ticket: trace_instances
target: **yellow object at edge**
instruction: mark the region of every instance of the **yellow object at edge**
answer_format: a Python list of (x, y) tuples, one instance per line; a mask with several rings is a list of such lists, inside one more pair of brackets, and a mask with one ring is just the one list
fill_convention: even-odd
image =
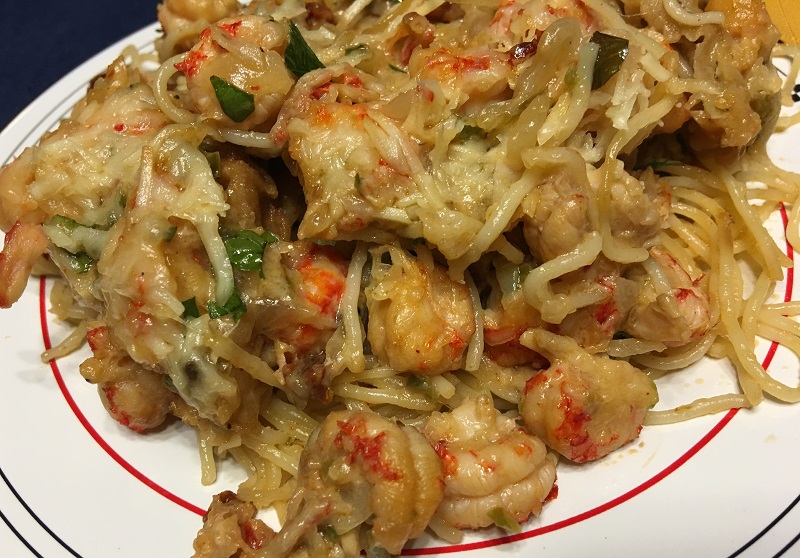
[(765, 0), (766, 7), (774, 23), (781, 33), (782, 40), (787, 43), (796, 45), (800, 45), (800, 1), (796, 0)]

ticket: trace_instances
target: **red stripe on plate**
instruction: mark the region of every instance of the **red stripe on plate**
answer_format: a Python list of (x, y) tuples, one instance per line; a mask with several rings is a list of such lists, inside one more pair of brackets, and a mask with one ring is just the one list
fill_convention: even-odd
[[(99, 446), (115, 461), (134, 477), (152, 490), (171, 501), (190, 511), (202, 516), (207, 512), (205, 510), (183, 499), (166, 489), (149, 478), (123, 458), (120, 454), (115, 451), (97, 431), (82, 412), (70, 392), (64, 381), (56, 361), (52, 359), (49, 363), (59, 388), (68, 405), (80, 423)], [(47, 321), (46, 294), (46, 278), (41, 276), (39, 289), (40, 307), (40, 318), (42, 333), (45, 349), (49, 350), (52, 346)]]

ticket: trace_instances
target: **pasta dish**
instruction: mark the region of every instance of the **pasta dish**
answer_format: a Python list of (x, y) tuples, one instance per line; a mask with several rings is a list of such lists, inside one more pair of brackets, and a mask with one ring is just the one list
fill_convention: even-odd
[[(238, 461), (248, 480), (214, 497), (194, 542), (195, 558), (392, 556), (426, 531), (448, 542), (460, 542), (464, 532), (494, 526), (517, 532), (557, 495), (558, 459), (580, 464), (604, 458), (637, 438), (643, 427), (677, 422), (732, 409), (756, 407), (765, 397), (796, 404), (800, 390), (771, 376), (754, 355), (757, 338), (777, 341), (800, 356), (799, 304), (769, 299), (791, 263), (763, 224), (781, 205), (788, 210), (787, 240), (800, 247), (799, 180), (767, 157), (767, 139), (800, 117), (780, 115), (800, 71), (796, 48), (781, 42), (761, 0), (252, 0), (165, 0), (157, 9), (162, 31), (152, 54), (128, 48), (94, 80), (67, 119), (0, 171), (0, 228), (7, 232), (0, 260), (0, 305), (7, 308), (19, 298), (31, 274), (54, 275), (50, 310), (75, 328), (66, 340), (43, 355), (49, 361), (88, 345), (92, 353), (79, 367), (120, 427), (147, 433), (176, 418), (196, 431), (203, 484), (213, 484), (220, 460)], [(658, 378), (676, 374), (704, 358), (726, 360), (739, 390), (658, 409)], [(255, 515), (271, 506), (282, 524), (275, 531)], [(787, 58), (785, 77), (773, 66), (773, 57)]]

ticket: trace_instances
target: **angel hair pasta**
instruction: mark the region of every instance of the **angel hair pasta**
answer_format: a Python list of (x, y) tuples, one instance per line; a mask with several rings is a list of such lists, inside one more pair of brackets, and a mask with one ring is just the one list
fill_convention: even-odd
[[(214, 483), (218, 459), (236, 459), (249, 476), (236, 490), (215, 497), (195, 542), (196, 558), (392, 555), (427, 530), (448, 541), (459, 541), (463, 531), (495, 525), (512, 530), (539, 513), (554, 492), (558, 456), (576, 463), (598, 460), (638, 437), (641, 427), (757, 404), (766, 396), (797, 403), (800, 391), (768, 375), (753, 353), (756, 334), (800, 352), (796, 303), (765, 304), (791, 263), (763, 225), (780, 202), (791, 208), (787, 238), (798, 246), (798, 180), (769, 161), (765, 146), (799, 69), (759, 0), (389, 0), (307, 1), (167, 0), (157, 8), (162, 30), (154, 56), (128, 50), (91, 83), (86, 96), (60, 125), (4, 168), (0, 177), (0, 225), (7, 232), (0, 262), (0, 302), (7, 307), (19, 297), (31, 272), (57, 274), (51, 310), (76, 326), (74, 335), (44, 356), (55, 359), (88, 341), (92, 354), (79, 368), (119, 424), (145, 433), (173, 415), (197, 431), (204, 483)], [(705, 356), (729, 360), (740, 390), (659, 411), (655, 377), (676, 373)], [(255, 517), (256, 509), (275, 507), (283, 526), (277, 533)], [(773, 54), (790, 58), (788, 87), (772, 64)]]

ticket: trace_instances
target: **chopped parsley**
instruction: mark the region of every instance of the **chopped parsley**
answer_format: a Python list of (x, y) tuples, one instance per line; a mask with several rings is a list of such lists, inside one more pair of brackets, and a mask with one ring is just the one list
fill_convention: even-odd
[(350, 46), (345, 49), (345, 55), (348, 55), (356, 51), (363, 50), (367, 50), (368, 48), (365, 44), (361, 43), (358, 44)]
[(94, 261), (86, 252), (80, 252), (76, 254), (73, 254), (64, 250), (67, 257), (65, 260), (71, 270), (78, 274), (83, 274), (88, 272), (92, 267)]
[(220, 106), (225, 114), (235, 122), (242, 122), (255, 110), (254, 97), (253, 95), (237, 87), (231, 83), (213, 74), (210, 79), (211, 83)]
[(55, 215), (48, 221), (48, 225), (52, 225), (57, 227), (67, 232), (71, 232), (82, 225), (76, 221), (72, 219), (62, 215)]
[(184, 308), (183, 319), (187, 319), (198, 318), (200, 314), (198, 306), (197, 307), (196, 297), (193, 297), (182, 302)]
[(166, 242), (170, 242), (175, 236), (177, 232), (177, 226), (170, 226), (165, 232), (164, 237), (164, 241)]
[(517, 533), (521, 532), (521, 527), (508, 510), (502, 507), (496, 507), (488, 511), (487, 514), (492, 521), (499, 527), (512, 532)]
[(224, 230), (220, 232), (229, 258), (233, 267), (243, 271), (261, 271), (263, 260), (263, 253), (266, 246), (277, 241), (277, 237), (272, 232), (266, 232), (259, 234), (251, 230), (241, 229), (243, 230)]
[(289, 43), (285, 51), (284, 56), (286, 67), (299, 78), (313, 70), (320, 69), (325, 67), (305, 40), (296, 24), (290, 21), (289, 23), (290, 31), (290, 38)]
[(464, 142), (475, 139), (483, 139), (486, 137), (483, 129), (477, 126), (469, 125), (465, 125), (461, 130), (456, 136), (455, 138), (457, 141)]
[(215, 180), (219, 180), (221, 176), (221, 157), (219, 151), (207, 152), (204, 151), (203, 153), (208, 162), (210, 168), (213, 176)]
[(224, 305), (220, 305), (214, 301), (210, 301), (207, 306), (209, 315), (213, 320), (230, 314), (237, 322), (246, 312), (246, 305), (242, 300), (238, 290), (234, 289), (234, 292)]
[(593, 90), (601, 87), (617, 73), (620, 69), (629, 52), (629, 40), (604, 33), (598, 31), (593, 34), (591, 41), (599, 46), (594, 69), (592, 87)]

